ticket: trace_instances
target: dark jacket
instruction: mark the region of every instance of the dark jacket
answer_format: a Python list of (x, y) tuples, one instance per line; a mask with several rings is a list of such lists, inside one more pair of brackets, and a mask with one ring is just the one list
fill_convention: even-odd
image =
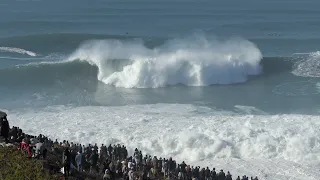
[(91, 155), (89, 159), (91, 166), (96, 166), (97, 164), (98, 158), (98, 154), (95, 153), (91, 154)]
[(71, 161), (70, 154), (68, 150), (65, 150), (63, 153), (63, 162), (64, 166), (70, 166)]
[(220, 172), (219, 172), (218, 176), (218, 180), (225, 180), (226, 177), (224, 172), (222, 171)]
[(3, 119), (1, 121), (0, 135), (6, 138), (8, 138), (9, 134), (9, 130), (10, 130), (8, 121)]

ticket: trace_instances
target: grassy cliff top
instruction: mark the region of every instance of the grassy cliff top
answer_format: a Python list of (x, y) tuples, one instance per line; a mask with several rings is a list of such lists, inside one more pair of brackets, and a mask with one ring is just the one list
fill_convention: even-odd
[(27, 180), (37, 180), (60, 179), (61, 176), (53, 175), (49, 173), (47, 169), (44, 168), (44, 162), (41, 160), (34, 159), (30, 158), (25, 154), (19, 150), (15, 147), (1, 147), (0, 145), (0, 179), (7, 180), (16, 180), (20, 179)]

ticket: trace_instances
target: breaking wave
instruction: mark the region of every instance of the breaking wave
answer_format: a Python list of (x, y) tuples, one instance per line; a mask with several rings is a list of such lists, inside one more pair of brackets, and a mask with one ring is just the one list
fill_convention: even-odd
[[(262, 58), (262, 54), (255, 44), (243, 39), (237, 38), (221, 41), (214, 38), (199, 36), (192, 36), (192, 37), (170, 40), (162, 45), (152, 49), (146, 47), (141, 40), (133, 40), (129, 41), (119, 40), (94, 40), (88, 41), (83, 44), (73, 53), (69, 56), (68, 61), (84, 61), (90, 64), (98, 67), (98, 80), (117, 87), (134, 88), (152, 88), (163, 87), (169, 85), (182, 84), (190, 86), (206, 86), (214, 84), (230, 84), (246, 82), (249, 75), (257, 75), (261, 73), (260, 62)], [(110, 66), (110, 61), (123, 62), (121, 67), (116, 69)]]
[(34, 52), (19, 48), (13, 47), (0, 47), (0, 52), (6, 52), (13, 53), (24, 54), (34, 57), (38, 56), (38, 54)]

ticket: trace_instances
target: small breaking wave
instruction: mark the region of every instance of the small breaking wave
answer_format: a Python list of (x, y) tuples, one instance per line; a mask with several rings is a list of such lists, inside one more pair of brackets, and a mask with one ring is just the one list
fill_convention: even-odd
[(34, 52), (19, 48), (13, 47), (0, 47), (0, 52), (6, 52), (13, 53), (24, 54), (34, 57), (38, 56), (38, 54)]
[[(249, 75), (257, 75), (261, 73), (260, 62), (262, 58), (262, 54), (255, 44), (243, 39), (236, 38), (224, 41), (220, 41), (215, 38), (202, 36), (193, 36), (185, 38), (170, 40), (160, 46), (153, 49), (147, 48), (142, 41), (138, 40), (127, 41), (121, 40), (96, 40), (88, 41), (81, 45), (68, 59), (68, 61), (74, 61), (78, 60), (87, 62), (98, 67), (98, 80), (117, 87), (134, 88), (152, 88), (163, 87), (169, 85), (183, 84), (189, 86), (206, 86), (216, 84), (230, 84), (246, 82)], [(121, 69), (115, 69), (109, 66), (109, 60), (129, 60)]]

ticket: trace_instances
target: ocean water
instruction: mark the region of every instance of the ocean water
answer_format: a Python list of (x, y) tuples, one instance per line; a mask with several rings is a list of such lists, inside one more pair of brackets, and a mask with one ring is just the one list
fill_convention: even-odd
[(163, 157), (171, 157), (195, 165), (208, 166), (228, 170), (235, 175), (257, 176), (261, 179), (288, 180), (320, 179), (320, 155), (320, 50), (320, 2), (315, 0), (281, 0), (273, 1), (259, 0), (227, 1), (189, 0), (82, 0), (58, 1), (40, 0), (10, 1), (0, 1), (0, 109), (8, 112), (10, 125), (22, 127), (27, 133), (44, 134), (50, 137), (84, 143), (124, 143), (131, 151), (137, 147), (144, 152)]

